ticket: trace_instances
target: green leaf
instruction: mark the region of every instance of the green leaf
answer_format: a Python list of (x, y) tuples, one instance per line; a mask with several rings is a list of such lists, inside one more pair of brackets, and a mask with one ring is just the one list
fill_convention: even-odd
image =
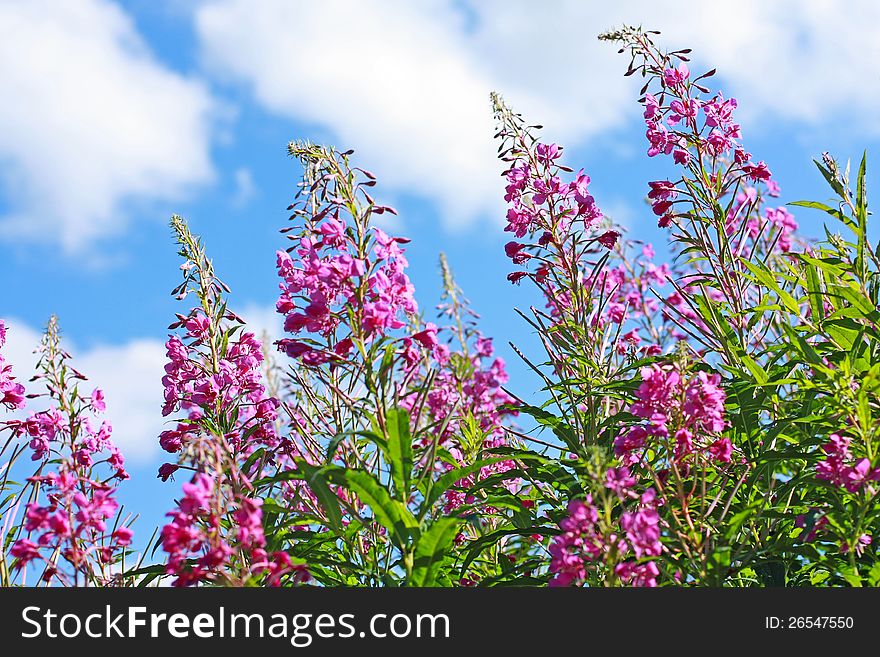
[(814, 162), (828, 183), (832, 188), (842, 199), (846, 200), (846, 192), (839, 181), (835, 179), (834, 175), (830, 171), (818, 161), (814, 159)]
[(415, 552), (415, 556), (410, 584), (414, 586), (430, 587), (435, 585), (438, 568), (443, 558), (449, 550), (464, 523), (460, 518), (438, 518), (420, 537)]
[(539, 424), (549, 427), (553, 432), (568, 448), (571, 452), (580, 453), (582, 445), (580, 445), (575, 432), (563, 418), (557, 417), (545, 410), (541, 408), (525, 404), (518, 406), (518, 410), (534, 418)]
[(840, 572), (843, 577), (850, 586), (859, 588), (862, 587), (862, 579), (857, 569), (849, 566), (840, 567)]
[(707, 565), (710, 578), (715, 581), (719, 586), (727, 577), (730, 570), (731, 562), (731, 548), (727, 546), (725, 547), (719, 547), (711, 552), (708, 556), (708, 561)]
[(376, 521), (388, 530), (395, 545), (403, 550), (410, 539), (418, 534), (418, 523), (411, 513), (401, 501), (393, 499), (389, 493), (374, 476), (363, 470), (347, 470), (344, 475), (347, 487), (358, 496), (360, 500), (370, 508)]
[(330, 473), (341, 470), (335, 466), (314, 466), (301, 459), (296, 459), (296, 469), (304, 474), (303, 478), (318, 500), (326, 514), (330, 527), (338, 534), (342, 529), (342, 513), (337, 494), (330, 489), (327, 478)]
[(828, 579), (830, 575), (827, 571), (821, 570), (815, 570), (810, 573), (810, 585), (816, 586), (821, 584)]
[(852, 230), (855, 226), (854, 222), (838, 208), (833, 208), (823, 203), (812, 201), (797, 201), (788, 203), (788, 205), (815, 209), (823, 211), (840, 221)]
[(759, 385), (763, 385), (767, 383), (769, 379), (768, 375), (760, 365), (750, 356), (744, 352), (740, 352), (738, 356), (741, 361), (748, 371), (752, 374)]
[(806, 287), (812, 318), (816, 321), (821, 322), (825, 316), (823, 298), (823, 292), (821, 286), (819, 272), (817, 266), (813, 263), (805, 263), (806, 283)]
[(460, 570), (461, 577), (465, 576), (471, 564), (486, 548), (493, 545), (503, 538), (516, 535), (521, 536), (529, 536), (533, 534), (538, 534), (544, 536), (553, 536), (558, 535), (560, 531), (558, 527), (537, 526), (529, 528), (517, 528), (503, 529), (492, 532), (483, 536), (469, 544), (469, 550)]
[(413, 465), (412, 438), (410, 432), (410, 417), (408, 412), (401, 408), (388, 410), (386, 420), (387, 446), (387, 453), (393, 481), (398, 498), (405, 502), (410, 496), (411, 477)]
[(440, 497), (445, 492), (459, 481), (482, 470), (486, 466), (506, 460), (509, 457), (497, 457), (479, 460), (471, 464), (454, 469), (442, 475), (429, 484), (430, 488), (426, 494), (423, 506), (423, 510), (429, 510)]
[(766, 287), (774, 291), (788, 310), (796, 316), (800, 316), (800, 308), (797, 300), (780, 286), (774, 275), (763, 263), (750, 261), (742, 258), (741, 262), (750, 270), (757, 282)]

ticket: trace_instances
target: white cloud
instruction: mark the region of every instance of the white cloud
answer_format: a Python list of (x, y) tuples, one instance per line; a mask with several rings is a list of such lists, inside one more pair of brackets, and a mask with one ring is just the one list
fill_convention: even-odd
[(464, 20), (442, 2), (331, 2), (293, 3), (280, 0), (256, 4), (238, 1), (206, 4), (196, 11), (196, 26), (208, 65), (218, 75), (248, 82), (258, 100), (274, 112), (334, 129), (340, 146), (356, 148), (360, 162), (380, 176), (381, 181), (400, 190), (426, 194), (439, 202), (447, 216), (458, 222), (498, 204), (485, 190), (494, 187), (500, 169), (494, 158), (491, 117), (487, 109), (492, 82), (487, 71), (471, 55), (464, 33)]
[(240, 208), (246, 206), (254, 197), (256, 193), (256, 187), (253, 176), (250, 170), (244, 167), (240, 167), (233, 172), (234, 190), (231, 201), (233, 205)]
[(614, 3), (556, 2), (544, 5), (506, 0), (434, 0), (427, 2), (382, 1), (293, 3), (283, 1), (209, 0), (196, 9), (195, 22), (206, 65), (219, 77), (244, 83), (269, 111), (331, 130), (341, 146), (357, 148), (362, 163), (374, 169), (393, 190), (419, 194), (437, 202), (451, 224), (461, 224), (492, 211), (500, 216), (499, 187), (487, 93), (497, 88), (529, 119), (547, 125), (547, 135), (573, 146), (612, 131), (640, 116), (635, 103), (639, 83), (622, 75), (627, 63), (613, 45), (597, 41), (596, 34), (626, 22), (663, 30), (662, 45), (671, 48), (693, 47), (695, 58), (707, 68), (716, 66), (727, 90), (739, 96), (747, 124), (770, 116), (812, 123), (843, 114), (857, 127), (880, 128), (877, 117), (880, 5), (869, 0), (850, 3), (845, 8), (829, 0), (746, 0), (737, 4), (706, 2), (659, 3), (646, 0), (620, 0)]
[(163, 399), (161, 378), (164, 374), (165, 350), (161, 342), (150, 339), (135, 339), (120, 345), (102, 345), (80, 353), (75, 365), (84, 372), (94, 384), (105, 391), (107, 408), (106, 414), (113, 424), (115, 441), (131, 460), (147, 460), (158, 452), (157, 443), (159, 433), (167, 428), (161, 413)]
[(0, 172), (7, 209), (0, 221), (0, 234), (7, 238), (58, 242), (69, 252), (82, 252), (98, 238), (122, 232), (133, 205), (180, 198), (193, 187), (213, 179), (209, 150), (214, 103), (203, 83), (169, 70), (152, 55), (127, 14), (107, 0), (3, 0), (0, 4), (0, 126)]
[[(69, 340), (63, 338), (64, 346), (73, 357), (72, 365), (89, 378), (88, 385), (101, 388), (105, 392), (107, 409), (105, 416), (113, 426), (113, 439), (131, 463), (149, 463), (158, 451), (158, 434), (166, 428), (161, 413), (163, 399), (161, 379), (164, 373), (165, 349), (160, 341), (149, 339), (135, 339), (119, 345), (99, 345), (89, 349), (80, 349)], [(43, 392), (40, 382), (28, 382), (37, 360), (34, 350), (40, 342), (41, 333), (18, 320), (7, 320), (8, 342), (3, 351), (4, 359), (13, 366), (13, 375), (27, 386), (28, 392)], [(41, 399), (29, 403), (29, 408), (40, 409), (45, 400)]]

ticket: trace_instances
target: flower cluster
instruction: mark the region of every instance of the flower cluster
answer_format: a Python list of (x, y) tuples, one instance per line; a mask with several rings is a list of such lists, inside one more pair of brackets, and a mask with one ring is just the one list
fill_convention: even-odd
[[(732, 182), (745, 178), (754, 182), (767, 183), (772, 176), (764, 161), (753, 165), (750, 154), (738, 143), (742, 132), (733, 115), (738, 103), (734, 98), (725, 99), (721, 92), (708, 99), (700, 93), (705, 90), (695, 81), (691, 81), (690, 72), (683, 58), (675, 68), (671, 58), (663, 55), (643, 43), (643, 55), (646, 61), (646, 70), (654, 75), (659, 84), (657, 93), (646, 93), (643, 100), (649, 157), (671, 154), (675, 163), (696, 172), (719, 161), (731, 161), (730, 169), (722, 174)], [(674, 215), (673, 204), (679, 192), (674, 183), (664, 180), (649, 183), (651, 190), (648, 196), (661, 227), (670, 225)]]
[[(54, 578), (65, 584), (71, 584), (79, 578), (88, 579), (96, 575), (92, 571), (96, 563), (100, 572), (119, 560), (122, 550), (131, 543), (133, 532), (128, 526), (108, 527), (108, 521), (116, 515), (119, 506), (113, 497), (114, 490), (104, 483), (87, 478), (68, 463), (63, 463), (58, 471), (43, 476), (31, 478), (31, 482), (38, 484), (49, 501), (46, 505), (31, 503), (26, 506), (23, 528), (29, 536), (36, 535), (36, 539), (22, 538), (14, 541), (9, 553), (18, 560), (18, 567), (23, 567), (37, 558), (43, 562), (42, 580), (50, 583)], [(72, 575), (63, 571), (54, 559), (54, 555), (60, 555), (74, 571)]]
[(677, 462), (698, 451), (703, 451), (716, 461), (726, 463), (731, 461), (733, 446), (727, 437), (718, 435), (728, 426), (724, 416), (725, 393), (720, 386), (720, 375), (698, 371), (688, 379), (678, 366), (670, 364), (654, 364), (641, 370), (642, 381), (636, 393), (636, 400), (630, 407), (630, 412), (648, 422), (635, 426), (618, 436), (614, 445), (615, 451), (624, 462), (632, 464), (639, 460), (639, 455), (652, 438), (663, 444), (671, 438), (674, 443), (671, 456)]
[[(588, 266), (587, 255), (576, 242), (584, 236), (591, 234), (600, 224), (603, 216), (589, 190), (590, 178), (581, 169), (570, 182), (563, 182), (559, 174), (564, 169), (554, 161), (562, 155), (562, 148), (555, 144), (535, 143), (531, 149), (519, 153), (506, 175), (508, 183), (505, 198), (509, 205), (505, 230), (520, 238), (529, 237), (529, 242), (510, 241), (505, 246), (505, 253), (519, 269), (508, 276), (508, 280), (517, 284), (523, 277), (530, 277), (545, 294), (552, 316), (559, 317), (576, 311), (575, 302), (565, 284), (554, 275), (560, 272), (577, 277), (579, 272)], [(619, 231), (606, 230), (589, 238), (591, 244), (607, 249), (613, 248), (619, 236)], [(530, 260), (539, 263), (533, 270), (529, 268)], [(510, 137), (519, 138), (514, 131)]]
[(123, 455), (111, 440), (112, 426), (105, 420), (96, 428), (92, 413), (101, 413), (106, 409), (103, 392), (96, 388), (88, 397), (79, 392), (79, 383), (86, 378), (68, 365), (69, 355), (61, 349), (56, 321), (52, 317), (41, 345), (38, 380), (45, 380), (47, 393), (53, 404), (50, 408), (32, 414), (25, 419), (8, 421), (5, 426), (30, 447), (32, 461), (39, 461), (39, 470), (27, 480), (31, 490), (18, 537), (9, 548), (19, 570), (35, 560), (41, 564), (41, 581), (73, 586), (83, 582), (107, 583), (112, 577), (110, 568), (120, 560), (134, 533), (125, 523), (111, 523), (119, 508), (114, 496), (113, 482), (128, 479)]
[[(719, 92), (713, 95), (701, 82), (715, 71), (692, 78), (683, 52), (665, 54), (654, 45), (647, 33), (626, 29), (610, 37), (624, 42), (639, 63), (630, 70), (640, 70), (648, 79), (643, 103), (649, 156), (670, 155), (683, 172), (679, 180), (656, 180), (649, 183), (648, 199), (661, 227), (674, 226), (674, 248), (700, 254), (701, 258), (688, 258), (688, 269), (679, 275), (677, 294), (669, 306), (670, 317), (690, 325), (712, 349), (718, 347), (708, 328), (685, 296), (705, 297), (724, 314), (727, 306), (735, 313), (760, 304), (760, 292), (743, 260), (764, 259), (791, 252), (797, 223), (785, 208), (765, 208), (764, 199), (779, 196), (780, 189), (763, 160), (756, 163), (740, 142), (741, 130), (734, 117), (737, 101)], [(771, 320), (737, 328), (743, 343), (759, 349), (773, 329)]]
[[(562, 169), (555, 161), (562, 156), (562, 147), (556, 144), (536, 143), (530, 152), (523, 153), (522, 159), (516, 159), (505, 175), (507, 182), (505, 200), (509, 205), (505, 230), (520, 238), (544, 231), (550, 232), (541, 246), (546, 246), (551, 240), (567, 233), (573, 223), (579, 222), (589, 229), (599, 224), (603, 216), (589, 190), (590, 178), (582, 169), (570, 181), (564, 182), (558, 174)], [(511, 242), (505, 246), (508, 254), (518, 265), (531, 257), (522, 251), (523, 245)], [(613, 245), (613, 235), (605, 235), (605, 241)]]
[[(422, 439), (422, 446), (428, 448), (435, 442), (446, 449), (451, 457), (461, 466), (482, 457), (482, 451), (509, 445), (506, 421), (517, 414), (514, 405), (515, 400), (503, 389), (508, 377), (504, 360), (496, 356), (492, 339), (483, 335), (477, 327), (478, 315), (472, 311), (468, 301), (456, 283), (445, 257), (441, 253), (440, 262), (444, 292), (437, 308), (439, 317), (450, 324), (441, 328), (428, 322), (422, 330), (404, 341), (405, 378), (411, 381), (412, 392), (402, 397), (401, 404), (413, 416), (419, 416), (430, 429)], [(463, 491), (476, 481), (513, 468), (513, 462), (502, 461), (483, 467), (479, 473), (463, 479), (444, 493), (445, 512), (450, 513), (465, 504), (476, 502)], [(438, 461), (437, 470), (447, 471), (453, 468), (450, 462)], [(426, 388), (423, 400), (421, 389)]]
[(501, 388), (508, 380), (504, 360), (495, 356), (491, 339), (477, 334), (470, 353), (465, 350), (450, 353), (446, 344), (436, 351), (438, 372), (427, 395), (426, 406), (441, 435), (441, 442), (461, 433), (462, 418), (474, 418), (481, 430), (493, 444), (487, 446), (491, 447), (504, 438), (504, 418), (516, 413), (510, 406), (515, 400)]
[(506, 231), (525, 241), (510, 241), (505, 246), (505, 253), (519, 269), (509, 275), (507, 280), (516, 283), (527, 277), (532, 279), (546, 297), (551, 316), (558, 321), (566, 318), (583, 321), (592, 309), (591, 300), (574, 295), (604, 251), (614, 248), (621, 233), (603, 225), (603, 215), (589, 190), (590, 178), (582, 169), (566, 181), (562, 177), (573, 171), (559, 163), (563, 150), (560, 145), (537, 142), (519, 116), (510, 111), (499, 96), (493, 95), (495, 114), (500, 126), (499, 136), (504, 142), (499, 156), (509, 167), (504, 175), (507, 181), (505, 199), (508, 205)]
[[(0, 406), (5, 406), (7, 409), (12, 410), (23, 408), (25, 404), (25, 391), (24, 386), (16, 381), (12, 374), (12, 367), (5, 362), (2, 353), (0, 353)], [(0, 350), (4, 347), (6, 343), (7, 329), (3, 320), (0, 320)]]
[[(302, 564), (295, 564), (286, 552), (267, 553), (263, 525), (262, 500), (239, 497), (235, 504), (237, 508), (229, 515), (235, 527), (234, 535), (225, 534), (221, 520), (229, 509), (221, 487), (207, 474), (197, 473), (190, 482), (183, 485), (183, 496), (175, 509), (166, 514), (171, 520), (162, 528), (160, 539), (163, 550), (168, 554), (165, 573), (175, 576), (173, 586), (184, 587), (207, 581), (217, 582), (227, 578), (226, 584), (243, 584), (249, 575), (257, 576), (265, 572), (268, 586), (278, 586), (286, 575), (297, 581), (306, 581), (310, 577)], [(235, 582), (227, 580), (232, 573), (238, 573), (241, 580)], [(241, 562), (231, 568), (231, 560)]]
[(620, 515), (618, 528), (604, 526), (592, 497), (588, 494), (585, 500), (572, 500), (568, 507), (568, 516), (560, 522), (561, 533), (555, 538), (550, 547), (551, 560), (550, 571), (554, 576), (549, 585), (554, 587), (577, 585), (589, 580), (590, 565), (602, 561), (609, 562), (616, 577), (626, 585), (644, 587), (655, 587), (660, 573), (656, 563), (649, 558), (658, 556), (662, 553), (660, 518), (657, 509), (659, 502), (653, 489), (649, 488), (640, 496), (633, 491), (636, 481), (625, 467), (608, 469), (605, 486), (622, 500), (635, 499), (635, 505)]
[(829, 438), (829, 442), (822, 446), (822, 451), (826, 457), (816, 465), (816, 478), (830, 482), (834, 485), (845, 489), (851, 493), (856, 493), (869, 481), (875, 481), (880, 480), (880, 467), (872, 469), (869, 458), (862, 458), (854, 461), (853, 457), (850, 451), (851, 438), (837, 434), (832, 434)]
[[(282, 279), (281, 296), (276, 305), (278, 312), (285, 316), (284, 330), (297, 335), (303, 331), (328, 338), (346, 318), (348, 308), (354, 308), (359, 316), (349, 334), (368, 341), (405, 326), (402, 317), (416, 314), (418, 307), (413, 297), (414, 289), (405, 272), (407, 262), (400, 244), (404, 238), (391, 238), (377, 227), (373, 229), (374, 239), (373, 258), (369, 260), (354, 256), (358, 245), (349, 237), (336, 219), (328, 215), (316, 230), (321, 239), (304, 236), (293, 252), (297, 257), (295, 261), (287, 252), (279, 251), (277, 255), (278, 272)], [(302, 359), (305, 364), (317, 365), (332, 359), (345, 357), (354, 345), (349, 336), (336, 342), (332, 351), (321, 351), (300, 340), (286, 339), (279, 342), (279, 347), (291, 357)], [(327, 226), (333, 226), (332, 241), (327, 238)]]
[(199, 309), (194, 309), (189, 317), (180, 319), (187, 329), (185, 342), (173, 334), (166, 343), (168, 361), (162, 381), (164, 388), (165, 404), (161, 412), (166, 416), (180, 409), (189, 412), (188, 420), (161, 434), (160, 443), (167, 452), (178, 452), (193, 432), (205, 412), (217, 411), (234, 416), (234, 430), (229, 432), (231, 441), (238, 441), (246, 430), (251, 442), (260, 445), (273, 446), (278, 443), (273, 424), (276, 417), (277, 400), (268, 396), (262, 378), (263, 353), (261, 344), (252, 333), (243, 332), (237, 340), (229, 342), (224, 354), (218, 354), (215, 366), (205, 355), (205, 349), (210, 350), (210, 338), (207, 334), (207, 320)]
[(289, 555), (267, 558), (262, 525), (262, 500), (253, 496), (253, 479), (262, 474), (266, 465), (286, 457), (283, 440), (279, 439), (276, 428), (278, 401), (267, 393), (263, 372), (264, 356), (262, 346), (253, 334), (243, 331), (243, 321), (228, 309), (222, 293), (229, 291), (217, 278), (200, 242), (179, 217), (171, 219), (184, 259), (184, 282), (173, 292), (180, 300), (193, 293), (199, 302), (187, 315), (179, 315), (170, 328), (182, 330), (183, 336), (172, 334), (166, 344), (168, 358), (163, 379), (165, 394), (164, 416), (182, 409), (188, 416), (160, 435), (159, 444), (168, 452), (178, 454), (178, 462), (161, 465), (159, 477), (166, 480), (182, 467), (195, 471), (192, 481), (183, 486), (184, 494), (161, 531), (162, 548), (168, 555), (165, 573), (176, 576), (175, 585), (184, 586), (220, 578), (240, 584), (264, 570), (271, 570), (274, 583), (289, 570), (281, 562), (291, 564)]
[[(360, 181), (352, 170), (343, 171), (334, 152), (309, 145), (294, 144), (291, 152), (300, 157), (316, 184), (301, 190), (292, 208), (299, 225), (284, 230), (297, 245), (277, 253), (276, 264), (281, 283), (276, 310), (285, 317), (284, 331), (298, 337), (280, 340), (277, 347), (289, 356), (312, 366), (345, 359), (357, 344), (367, 344), (405, 326), (418, 312), (413, 286), (406, 273), (408, 263), (401, 245), (409, 242), (404, 238), (390, 236), (380, 229), (369, 225), (369, 215), (395, 211), (387, 206), (378, 206), (363, 188), (375, 184), (375, 179), (365, 171)], [(353, 210), (362, 199), (369, 203), (363, 215)]]
[[(198, 454), (200, 437), (214, 434), (223, 447), (207, 457), (212, 467), (225, 460), (236, 464), (260, 447), (275, 448), (279, 442), (275, 427), (279, 402), (268, 394), (264, 385), (262, 368), (264, 357), (261, 343), (254, 335), (243, 330), (243, 321), (226, 307), (223, 294), (228, 288), (217, 278), (200, 242), (189, 230), (183, 220), (175, 216), (171, 222), (186, 262), (181, 266), (185, 280), (173, 291), (178, 300), (195, 293), (199, 303), (186, 315), (179, 315), (169, 328), (182, 330), (183, 336), (172, 334), (166, 343), (167, 361), (163, 378), (164, 394), (163, 417), (182, 409), (188, 416), (177, 422), (175, 428), (162, 432), (158, 441), (166, 452), (179, 454), (178, 459), (199, 470), (206, 467), (206, 456)], [(158, 475), (167, 481), (179, 464), (163, 464)]]
[(670, 340), (680, 339), (683, 335), (672, 322), (667, 322), (668, 315), (658, 299), (657, 292), (665, 287), (671, 278), (670, 267), (665, 263), (659, 266), (654, 263), (655, 253), (652, 244), (643, 244), (639, 250), (639, 257), (633, 258), (628, 256), (627, 249), (632, 244), (626, 241), (616, 254), (619, 265), (608, 264), (596, 270), (586, 284), (594, 290), (593, 294), (605, 300), (600, 310), (593, 318), (593, 326), (600, 328), (610, 327), (616, 336), (615, 349), (620, 355), (631, 351), (647, 356), (659, 355)]
[[(514, 399), (501, 388), (508, 378), (503, 359), (495, 357), (491, 339), (485, 338), (477, 332), (471, 345), (450, 354), (448, 346), (443, 344), (435, 353), (438, 357), (435, 362), (436, 372), (425, 402), (426, 411), (434, 428), (432, 433), (460, 465), (465, 465), (477, 455), (468, 453), (467, 447), (459, 442), (465, 431), (464, 422), (474, 422), (482, 438), (478, 450), (500, 447), (508, 444), (508, 435), (505, 426), (505, 419), (517, 414), (512, 406)], [(484, 467), (478, 473), (462, 480), (444, 494), (446, 512), (450, 513), (464, 504), (470, 504), (475, 501), (463, 491), (476, 481), (497, 473), (512, 469), (515, 465), (509, 461), (501, 461)], [(440, 463), (439, 468), (448, 470), (453, 467), (448, 463)], [(412, 395), (406, 401), (411, 404), (416, 401)]]
[[(211, 498), (214, 493), (214, 480), (206, 474), (197, 473), (192, 482), (183, 485), (183, 497), (179, 500), (176, 508), (168, 513), (170, 520), (161, 530), (161, 541), (163, 550), (168, 554), (165, 572), (176, 576), (175, 586), (184, 586), (196, 583), (209, 576), (212, 571), (225, 564), (233, 551), (220, 536), (220, 516), (212, 512), (213, 504)], [(187, 558), (194, 553), (202, 553), (196, 564), (190, 565), (186, 563)]]

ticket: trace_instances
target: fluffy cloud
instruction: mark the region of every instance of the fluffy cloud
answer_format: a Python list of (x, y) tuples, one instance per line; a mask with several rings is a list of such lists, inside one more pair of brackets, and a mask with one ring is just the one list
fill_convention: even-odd
[(639, 115), (634, 101), (638, 85), (621, 75), (626, 64), (611, 45), (598, 42), (596, 34), (627, 21), (664, 31), (663, 44), (676, 48), (693, 46), (699, 63), (717, 67), (727, 89), (740, 97), (744, 118), (769, 115), (808, 123), (843, 115), (856, 127), (880, 128), (875, 109), (880, 89), (865, 82), (877, 79), (880, 43), (876, 36), (880, 6), (870, 0), (848, 3), (845, 8), (827, 0), (745, 0), (736, 4), (704, 2), (657, 3), (646, 0), (622, 0), (614, 3), (556, 2), (546, 6), (507, 0), (438, 0), (416, 3), (391, 0), (348, 2), (293, 3), (284, 1), (208, 0), (196, 10), (195, 21), (206, 64), (215, 75), (245, 84), (259, 102), (274, 113), (331, 130), (341, 146), (350, 146), (397, 191), (415, 193), (435, 201), (453, 225), (498, 210), (498, 185), (487, 93), (497, 88), (526, 116), (547, 126), (549, 135), (574, 146), (616, 129)]
[(471, 212), (485, 210), (491, 201), (483, 191), (494, 183), (498, 170), (491, 143), (484, 137), (492, 131), (491, 118), (486, 111), (492, 79), (472, 57), (466, 40), (464, 18), (441, 2), (329, 2), (295, 3), (271, 0), (257, 5), (247, 2), (210, 3), (197, 10), (196, 25), (208, 64), (217, 75), (249, 83), (257, 100), (276, 113), (332, 128), (342, 145), (353, 146), (385, 183), (401, 190), (425, 194), (441, 202), (445, 214), (455, 219), (467, 218)]
[(123, 231), (127, 212), (140, 203), (179, 198), (193, 186), (213, 179), (209, 150), (214, 103), (204, 84), (169, 70), (152, 56), (128, 15), (107, 0), (3, 0), (0, 4), (0, 131), (0, 176), (6, 208), (0, 221), (0, 234), (8, 238), (57, 241), (69, 252), (81, 251), (99, 237)]
[(231, 203), (236, 207), (241, 208), (247, 205), (254, 197), (257, 191), (253, 176), (250, 170), (244, 167), (240, 167), (233, 172), (234, 192), (231, 199)]
[[(89, 378), (89, 383), (105, 391), (107, 408), (106, 416), (114, 427), (113, 438), (130, 462), (135, 463), (150, 462), (158, 451), (158, 435), (165, 427), (160, 411), (163, 401), (161, 381), (166, 353), (161, 342), (149, 339), (136, 339), (120, 345), (99, 345), (89, 349), (80, 349), (65, 338), (65, 347), (72, 353), (75, 367)], [(37, 330), (20, 321), (8, 320), (8, 342), (4, 350), (4, 358), (13, 366), (16, 377), (27, 385), (29, 392), (42, 392), (38, 383), (27, 383), (38, 357), (33, 352), (39, 343), (41, 335)], [(39, 404), (44, 400), (37, 400), (33, 404)]]

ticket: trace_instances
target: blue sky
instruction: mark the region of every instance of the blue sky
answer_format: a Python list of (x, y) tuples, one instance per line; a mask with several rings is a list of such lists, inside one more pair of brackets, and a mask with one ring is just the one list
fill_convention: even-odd
[[(636, 79), (621, 77), (628, 61), (594, 36), (624, 21), (662, 30), (665, 47), (694, 47), (694, 69), (719, 68), (711, 84), (738, 98), (746, 146), (759, 159), (765, 159), (783, 188), (783, 200), (828, 197), (810, 160), (827, 150), (845, 160), (867, 148), (874, 168), (880, 132), (880, 8), (873, 2), (776, 1), (679, 3), (663, 9), (648, 1), (546, 3), (453, 0), (352, 2), (81, 0), (66, 2), (0, 0), (0, 315), (12, 326), (8, 357), (23, 376), (34, 361), (30, 353), (49, 314), (56, 313), (82, 370), (107, 391), (108, 411), (134, 476), (120, 492), (129, 507), (145, 511), (139, 532), (149, 535), (180, 486), (156, 481), (163, 342), (174, 312), (183, 309), (167, 295), (180, 274), (166, 219), (177, 211), (203, 236), (220, 274), (233, 288), (232, 305), (258, 328), (276, 329), (274, 256), (300, 171), (285, 153), (289, 139), (307, 138), (357, 150), (360, 164), (379, 175), (378, 195), (401, 212), (390, 228), (410, 237), (411, 272), (422, 308), (429, 314), (438, 296), (437, 254), (444, 250), (461, 284), (510, 367), (512, 390), (527, 397), (538, 385), (506, 344), (510, 340), (537, 353), (528, 331), (512, 310), (535, 301), (533, 293), (505, 282), (502, 184), (494, 153), (488, 92), (498, 90), (531, 121), (545, 124), (547, 137), (567, 146), (566, 163), (589, 170), (598, 204), (639, 238), (663, 243), (644, 199), (647, 182), (667, 175), (663, 163), (646, 158)], [(819, 216), (798, 212), (803, 233), (819, 234)]]

